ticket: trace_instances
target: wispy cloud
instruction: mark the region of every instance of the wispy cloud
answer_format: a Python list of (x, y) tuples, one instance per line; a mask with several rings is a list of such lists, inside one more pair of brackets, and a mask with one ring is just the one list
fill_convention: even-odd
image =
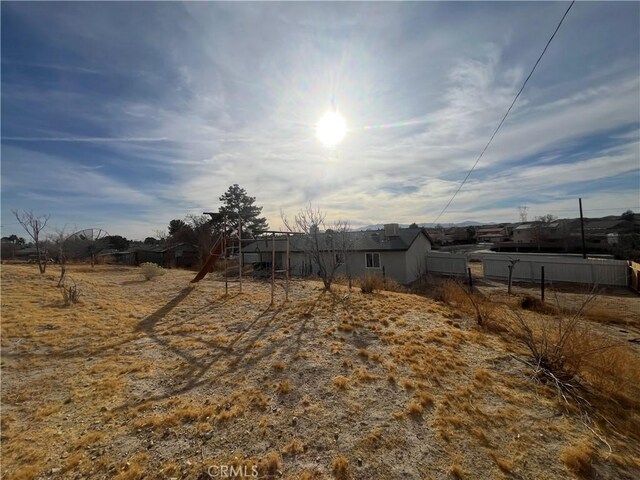
[(5, 136), (1, 138), (5, 141), (26, 142), (77, 142), (100, 143), (109, 143), (114, 142), (118, 143), (125, 142), (123, 143), (132, 142), (165, 142), (169, 140), (166, 138), (124, 137), (117, 138), (113, 137), (31, 137), (9, 136)]
[[(89, 199), (73, 208), (74, 215), (110, 221), (127, 232), (164, 228), (169, 219), (217, 207), (217, 198), (231, 183), (239, 183), (258, 199), (270, 221), (277, 226), (281, 208), (290, 214), (310, 200), (327, 209), (330, 216), (350, 219), (355, 225), (387, 221), (430, 221), (450, 198), (509, 105), (561, 10), (557, 4), (369, 4), (187, 4), (117, 4), (48, 6), (3, 4), (3, 17), (21, 17), (37, 47), (19, 57), (12, 48), (26, 34), (3, 27), (3, 171), (3, 219), (5, 204), (51, 207), (55, 197), (68, 204), (80, 196)], [(577, 192), (590, 204), (615, 212), (637, 201), (639, 164), (640, 38), (637, 26), (638, 4), (582, 4), (576, 7), (483, 160), (442, 220), (516, 220), (515, 205), (526, 203), (539, 213), (572, 207)], [(315, 122), (334, 102), (350, 124), (348, 136), (335, 152), (326, 150), (314, 137)]]

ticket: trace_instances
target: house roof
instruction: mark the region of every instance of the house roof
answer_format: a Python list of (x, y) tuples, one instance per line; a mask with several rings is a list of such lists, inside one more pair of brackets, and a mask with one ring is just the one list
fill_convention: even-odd
[(587, 221), (585, 225), (585, 229), (589, 230), (598, 229), (606, 230), (628, 225), (632, 223), (625, 220), (617, 219), (612, 220), (601, 220)]
[(135, 248), (135, 250), (140, 251), (161, 253), (181, 247), (188, 247), (192, 251), (197, 251), (196, 247), (189, 243), (184, 242), (172, 245), (143, 245), (139, 247)]
[[(415, 228), (411, 229), (400, 229), (397, 236), (386, 237), (383, 230), (375, 231), (360, 231), (348, 233), (348, 240), (352, 245), (350, 250), (355, 251), (405, 251), (409, 249), (412, 244), (419, 235), (423, 235), (430, 240), (427, 234), (420, 228)], [(270, 239), (259, 240), (243, 247), (243, 252), (247, 253), (260, 252), (271, 252), (272, 248)], [(341, 234), (333, 234), (321, 233), (318, 238), (321, 250), (325, 251), (332, 250), (331, 245), (331, 240), (333, 237), (334, 242), (339, 242), (338, 237)], [(305, 251), (305, 242), (308, 241), (307, 237), (299, 236), (292, 236), (290, 239), (290, 252), (301, 252)], [(278, 252), (285, 252), (287, 248), (286, 238), (280, 238), (275, 239), (275, 250)]]

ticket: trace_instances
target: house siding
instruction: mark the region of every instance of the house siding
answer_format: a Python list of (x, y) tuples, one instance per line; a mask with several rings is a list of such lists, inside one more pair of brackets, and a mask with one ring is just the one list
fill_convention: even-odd
[[(362, 250), (352, 251), (346, 254), (345, 264), (339, 266), (335, 272), (339, 275), (347, 275), (348, 271), (353, 279), (361, 277), (368, 273), (383, 276), (383, 266), (386, 278), (391, 278), (401, 283), (409, 283), (416, 279), (419, 271), (416, 267), (421, 260), (424, 265), (426, 253), (431, 250), (431, 244), (425, 235), (419, 234), (412, 243), (408, 250)], [(290, 271), (292, 276), (307, 276), (318, 277), (319, 266), (311, 261), (311, 256), (299, 251), (290, 251)], [(272, 255), (269, 243), (264, 245), (259, 244), (261, 251), (244, 252), (245, 263), (261, 263), (271, 265)], [(366, 253), (378, 253), (380, 257), (380, 268), (366, 268)], [(286, 253), (278, 251), (276, 255), (276, 269), (286, 269), (285, 261)], [(329, 253), (323, 253), (328, 257)]]
[(431, 251), (431, 244), (427, 238), (423, 235), (419, 235), (415, 240), (407, 251), (405, 256), (406, 262), (405, 280), (401, 283), (410, 283), (417, 279), (421, 274), (425, 272), (426, 262), (426, 254)]

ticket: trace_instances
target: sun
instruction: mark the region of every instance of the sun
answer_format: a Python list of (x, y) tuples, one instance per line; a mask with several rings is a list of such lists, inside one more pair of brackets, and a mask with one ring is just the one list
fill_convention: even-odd
[(316, 137), (327, 147), (333, 147), (342, 141), (345, 136), (347, 131), (345, 119), (341, 114), (336, 111), (329, 111), (323, 115), (317, 124), (316, 129)]

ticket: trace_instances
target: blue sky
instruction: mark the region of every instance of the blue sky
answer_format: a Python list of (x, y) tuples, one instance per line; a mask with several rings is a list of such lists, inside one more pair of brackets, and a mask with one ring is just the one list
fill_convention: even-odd
[[(217, 208), (219, 196), (234, 182), (244, 187), (261, 204), (272, 227), (280, 227), (280, 210), (291, 216), (309, 201), (323, 209), (331, 219), (346, 218), (355, 226), (395, 221), (403, 223), (433, 221), (457, 187), (493, 132), (569, 3), (564, 2), (430, 3), (2, 3), (2, 236), (19, 232), (11, 208), (51, 214), (51, 226), (66, 229), (100, 227), (112, 233), (141, 239), (167, 227), (169, 220)], [(470, 179), (440, 221), (517, 221), (517, 205), (528, 205), (530, 218), (538, 215), (577, 216), (577, 197), (582, 197), (587, 217), (620, 213), (629, 208), (640, 211), (640, 2), (578, 2), (572, 9), (520, 99)], [(315, 137), (315, 123), (331, 107), (333, 98), (350, 130), (335, 150), (328, 150)]]

